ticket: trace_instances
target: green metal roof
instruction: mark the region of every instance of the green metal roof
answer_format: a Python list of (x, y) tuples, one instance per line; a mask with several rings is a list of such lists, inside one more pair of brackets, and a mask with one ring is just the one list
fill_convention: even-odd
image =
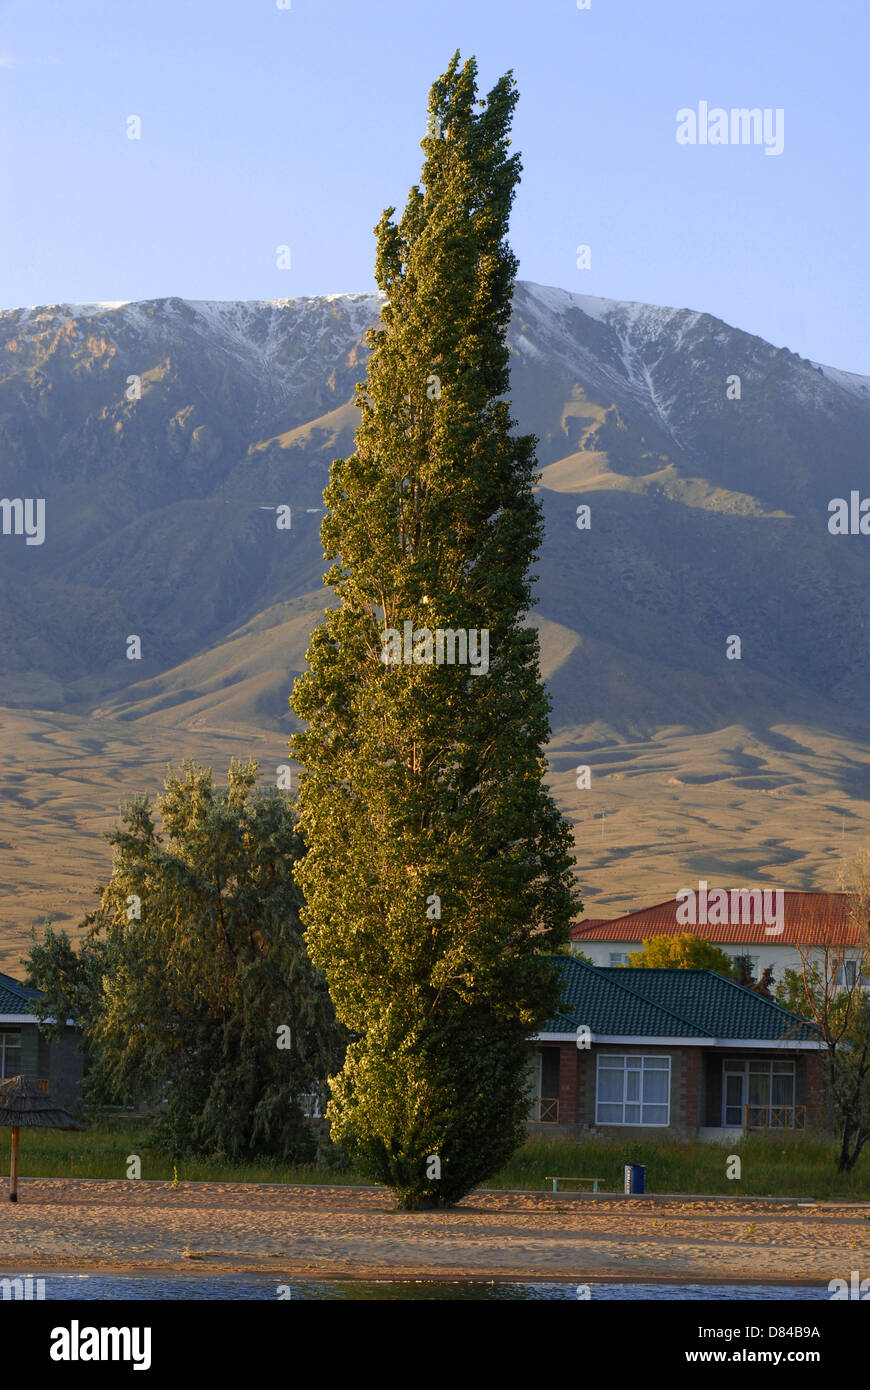
[(42, 995), (40, 991), (23, 985), (8, 975), (0, 972), (0, 1015), (20, 1014), (24, 1017), (28, 1016), (35, 1022), (30, 1005), (32, 1000), (37, 999)]
[(560, 1016), (549, 1021), (542, 1031), (560, 1033), (586, 1024), (593, 1034), (620, 1036), (704, 1037), (746, 1041), (795, 1041), (818, 1040), (821, 1035), (816, 1025), (788, 1012), (778, 1004), (710, 970), (652, 969), (625, 967), (595, 967), (568, 955), (553, 958), (565, 980)]
[(715, 1036), (723, 1038), (754, 1038), (762, 1040), (778, 1040), (785, 1037), (801, 1040), (817, 1039), (819, 1032), (817, 1026), (791, 1013), (775, 1002), (709, 969), (648, 969), (628, 967), (604, 967), (602, 972), (610, 975), (622, 973), (629, 977), (625, 983), (662, 1006), (678, 1010), (682, 1015), (703, 1023)]
[(697, 1027), (687, 1019), (645, 997), (638, 991), (608, 978), (604, 971), (569, 956), (560, 956), (553, 959), (565, 979), (560, 1013), (546, 1024), (543, 1031), (555, 1033), (573, 1031), (579, 1026), (588, 1026), (593, 1033), (614, 1035), (635, 1034), (639, 1036), (695, 1036), (706, 1031)]

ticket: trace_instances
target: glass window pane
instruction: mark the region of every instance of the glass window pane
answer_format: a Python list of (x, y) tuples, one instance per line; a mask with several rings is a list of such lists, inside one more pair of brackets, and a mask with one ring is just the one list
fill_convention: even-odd
[(14, 1033), (0, 1034), (0, 1076), (11, 1077), (21, 1073), (21, 1059), (20, 1034)]
[(760, 1075), (751, 1073), (749, 1080), (749, 1104), (765, 1106), (770, 1103), (771, 1080), (769, 1075)]
[(794, 1099), (794, 1076), (775, 1075), (773, 1079), (772, 1102), (773, 1106), (792, 1106)]
[(668, 1116), (667, 1112), (668, 1108), (666, 1105), (650, 1105), (644, 1104), (643, 1109), (643, 1123), (648, 1124), (657, 1124), (662, 1125), (667, 1124)]
[(639, 1104), (625, 1105), (625, 1117), (624, 1122), (628, 1124), (639, 1124), (640, 1120), (641, 1108)]
[(622, 1102), (624, 1086), (624, 1073), (610, 1070), (601, 1070), (598, 1076), (597, 1097), (599, 1101), (608, 1102)]
[(725, 1113), (725, 1124), (729, 1126), (737, 1126), (743, 1124), (743, 1110), (742, 1106), (726, 1106)]
[(626, 1073), (626, 1100), (634, 1102), (640, 1100), (640, 1093), (641, 1073), (637, 1071), (630, 1071)]
[(604, 1104), (600, 1103), (597, 1107), (596, 1123), (622, 1123), (622, 1105)]
[(663, 1072), (644, 1072), (644, 1081), (643, 1100), (645, 1104), (666, 1104), (668, 1099), (668, 1074)]
[(642, 1065), (643, 1058), (633, 1055), (626, 1058), (626, 1064), (630, 1067), (639, 1069)]

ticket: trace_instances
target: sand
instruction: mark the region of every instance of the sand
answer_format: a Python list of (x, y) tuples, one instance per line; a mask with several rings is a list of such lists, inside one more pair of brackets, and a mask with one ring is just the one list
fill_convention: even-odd
[(153, 1273), (179, 1271), (267, 1273), (286, 1278), (412, 1278), (657, 1279), (684, 1282), (795, 1282), (817, 1284), (858, 1271), (870, 1275), (870, 1204), (820, 1204), (815, 1207), (708, 1199), (597, 1198), (540, 1193), (478, 1192), (451, 1211), (404, 1214), (385, 1189), (209, 1183), (172, 1184), (160, 1182), (24, 1179), (17, 1206), (6, 1201), (8, 1182), (0, 1183), (0, 1273), (80, 1270)]

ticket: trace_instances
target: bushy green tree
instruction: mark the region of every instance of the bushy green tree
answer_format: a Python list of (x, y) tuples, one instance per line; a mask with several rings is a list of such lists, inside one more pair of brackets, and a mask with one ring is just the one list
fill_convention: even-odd
[(867, 987), (870, 980), (870, 953), (865, 953), (863, 967), (851, 984), (843, 984), (841, 972), (844, 956), (843, 949), (824, 945), (820, 947), (798, 947), (801, 963), (800, 970), (786, 969), (783, 980), (776, 988), (777, 1003), (817, 1024), (826, 1052), (826, 1075), (827, 1093), (838, 1137), (838, 1170), (844, 1173), (853, 1169), (870, 1137), (870, 998)]
[[(322, 538), (338, 603), (315, 633), (290, 704), (307, 726), (290, 744), (303, 769), (297, 807), (309, 851), (298, 870), (311, 957), (325, 971), (338, 1016), (356, 1034), (329, 1103), (334, 1135), (372, 1177), (391, 1186), (407, 1208), (452, 1204), (504, 1163), (524, 1133), (529, 1040), (559, 1002), (559, 979), (544, 954), (564, 945), (576, 903), (571, 885), (571, 833), (544, 786), (549, 701), (540, 680), (537, 632), (526, 617), (532, 601), (530, 567), (542, 535), (533, 437), (511, 434), (507, 334), (516, 264), (505, 239), (520, 164), (507, 139), (517, 91), (510, 73), (478, 102), (475, 63), (455, 57), (431, 91), (422, 186), (413, 188), (398, 226), (389, 207), (377, 227), (376, 279), (386, 299), (357, 401), (362, 415), (353, 456), (332, 464)], [(437, 630), (476, 638), (475, 664), (438, 662)], [(407, 621), (414, 648), (396, 659), (390, 629), (404, 636)]]
[(677, 936), (664, 934), (644, 939), (642, 949), (629, 954), (629, 965), (633, 967), (654, 968), (709, 969), (733, 979), (732, 959), (727, 953), (716, 947), (706, 938), (690, 933), (683, 933)]
[(28, 981), (46, 992), (41, 1014), (76, 1018), (83, 1027), (93, 1092), (126, 1100), (169, 1099), (162, 1135), (174, 1152), (222, 1153), (234, 1159), (266, 1153), (288, 1160), (310, 1157), (314, 1140), (303, 1114), (342, 1058), (343, 1031), (336, 1022), (323, 975), (308, 960), (299, 919), (301, 896), (291, 870), (304, 851), (288, 797), (277, 790), (256, 792), (257, 763), (230, 766), (227, 788), (216, 788), (211, 771), (186, 763), (179, 776), (170, 772), (158, 802), (162, 833), (144, 796), (131, 801), (109, 839), (114, 848), (113, 870), (78, 951), (50, 928), (29, 954)]
[(783, 978), (776, 985), (774, 991), (776, 1002), (790, 1012), (807, 1019), (813, 1019), (814, 1015), (812, 1002), (814, 997), (821, 998), (824, 992), (824, 987), (821, 971), (817, 963), (808, 962), (805, 970), (797, 970), (786, 967), (783, 973)]
[(773, 984), (775, 971), (772, 965), (766, 966), (758, 977), (754, 977), (750, 957), (746, 955), (736, 955), (733, 960), (732, 977), (739, 984), (773, 1001), (774, 995), (771, 988)]

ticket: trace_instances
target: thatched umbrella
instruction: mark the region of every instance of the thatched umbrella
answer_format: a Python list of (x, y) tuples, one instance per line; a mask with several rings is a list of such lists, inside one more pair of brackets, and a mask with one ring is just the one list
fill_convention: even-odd
[(9, 1201), (18, 1201), (18, 1167), (19, 1127), (41, 1127), (78, 1130), (83, 1128), (63, 1109), (57, 1106), (48, 1095), (34, 1083), (19, 1075), (0, 1082), (0, 1126), (12, 1128), (12, 1141)]

